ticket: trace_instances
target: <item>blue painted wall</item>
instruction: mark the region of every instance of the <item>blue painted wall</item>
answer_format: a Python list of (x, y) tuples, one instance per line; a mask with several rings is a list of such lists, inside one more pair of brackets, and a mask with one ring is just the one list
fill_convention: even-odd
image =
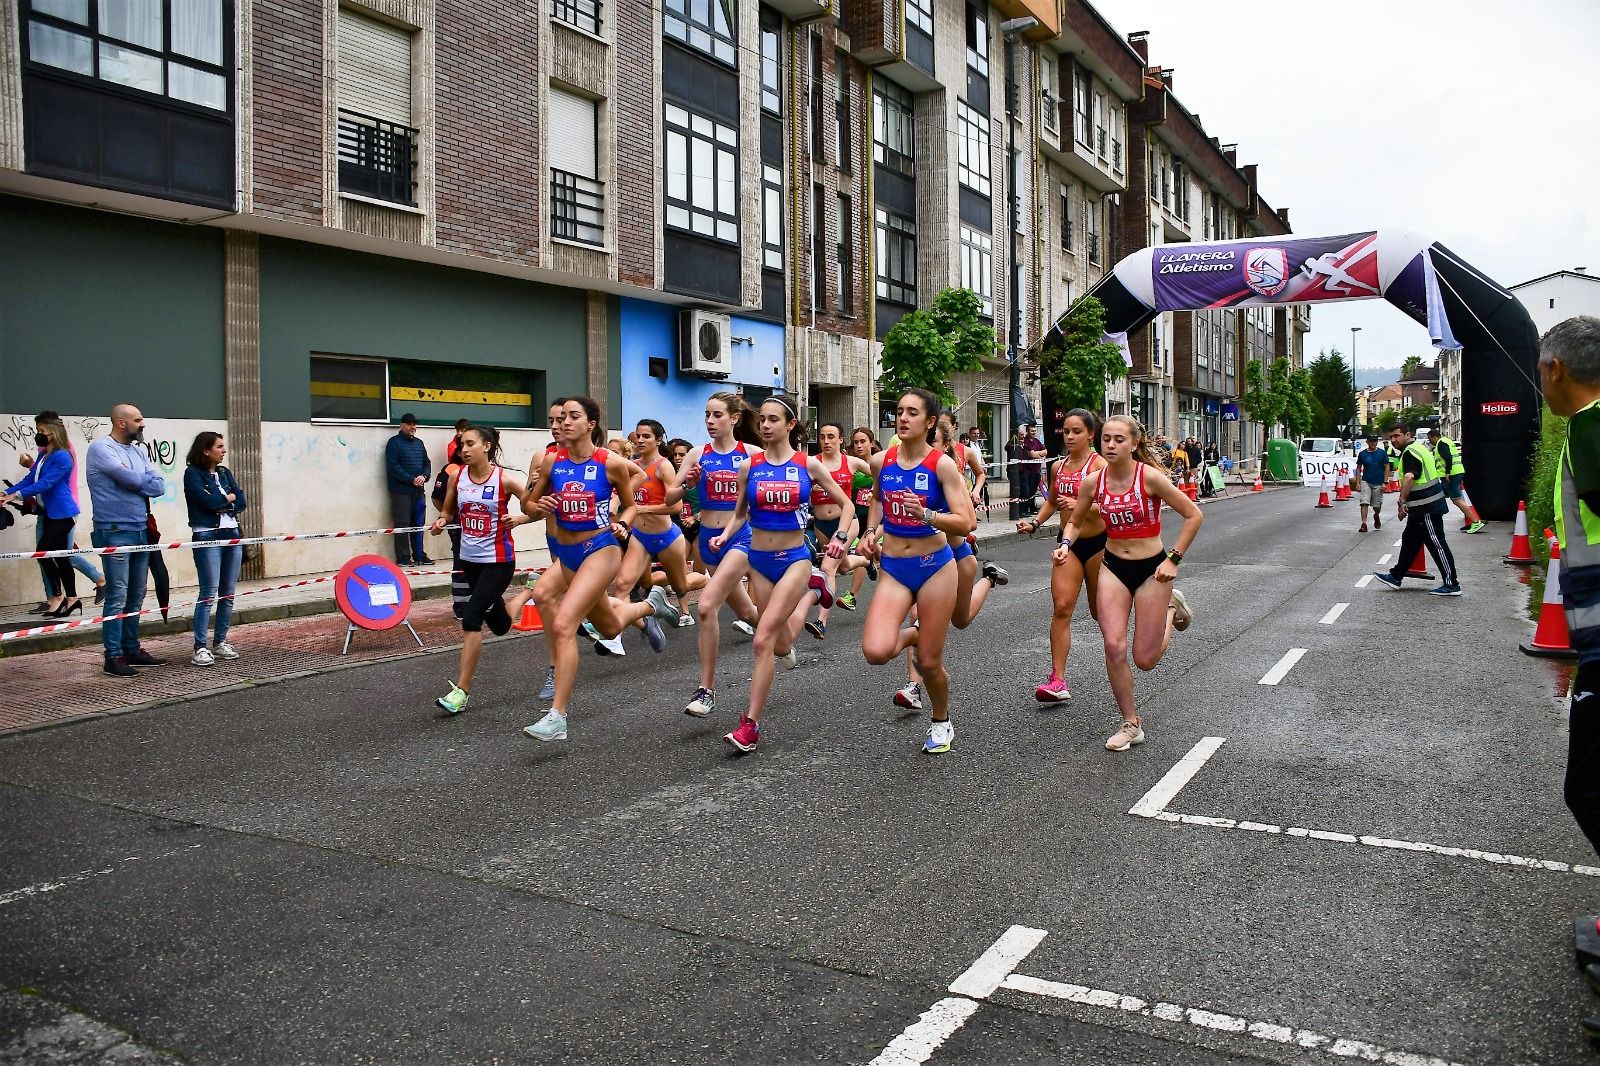
[[(784, 328), (778, 324), (736, 316), (731, 317), (731, 337), (752, 337), (753, 343), (734, 342), (731, 347), (733, 375), (727, 380), (712, 380), (678, 372), (676, 355), (679, 307), (631, 298), (620, 300), (621, 428), (630, 432), (640, 418), (653, 418), (663, 423), (670, 438), (676, 436), (698, 443), (705, 439), (703, 414), (705, 399), (716, 392), (736, 389), (739, 384), (779, 390), (784, 386)], [(664, 381), (649, 376), (649, 361), (652, 357), (668, 359), (669, 377)]]

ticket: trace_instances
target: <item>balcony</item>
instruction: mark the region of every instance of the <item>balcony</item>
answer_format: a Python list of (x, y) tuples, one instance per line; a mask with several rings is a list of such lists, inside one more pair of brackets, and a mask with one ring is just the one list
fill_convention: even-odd
[(1039, 26), (1022, 34), (1023, 39), (1034, 42), (1049, 40), (1060, 35), (1061, 23), (1057, 0), (992, 0), (995, 11), (1005, 20), (1030, 16), (1038, 20)]
[(599, 247), (605, 244), (604, 186), (602, 182), (580, 175), (553, 168), (551, 173), (550, 207), (551, 237)]
[(1191, 224), (1180, 210), (1180, 206), (1175, 203), (1171, 206), (1163, 201), (1159, 212), (1163, 230), (1163, 240), (1167, 242), (1183, 242), (1191, 239)]
[(1088, 116), (1073, 112), (1070, 103), (1063, 101), (1056, 104), (1060, 111), (1059, 133), (1041, 127), (1039, 141), (1041, 150), (1079, 179), (1101, 193), (1124, 191), (1126, 186), (1122, 171), (1120, 142), (1109, 140), (1105, 128), (1092, 126)]
[(341, 108), (338, 113), (338, 150), (339, 186), (341, 191), (407, 206), (415, 207), (417, 130)]

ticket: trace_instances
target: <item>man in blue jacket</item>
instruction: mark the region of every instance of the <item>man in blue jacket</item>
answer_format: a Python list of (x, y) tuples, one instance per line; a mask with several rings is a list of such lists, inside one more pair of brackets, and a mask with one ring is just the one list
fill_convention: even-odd
[[(417, 419), (409, 412), (401, 416), (398, 432), (386, 444), (386, 473), (391, 505), (391, 524), (396, 527), (422, 527), (426, 517), (426, 488), (432, 469), (425, 445), (417, 436)], [(424, 555), (423, 535), (420, 530), (413, 534), (394, 534), (395, 561), (402, 566), (432, 564), (433, 560)]]
[[(129, 404), (118, 404), (112, 411), (110, 436), (95, 438), (86, 451), (87, 480), (92, 502), (92, 544), (96, 547), (144, 545), (151, 500), (163, 496), (166, 485), (142, 446), (144, 419), (139, 409)], [(145, 595), (150, 553), (104, 555), (106, 587), (102, 618), (113, 619), (120, 614), (131, 613), (133, 617), (101, 623), (106, 674), (125, 677), (134, 675), (133, 668), (165, 665), (142, 649), (139, 640), (139, 616)]]

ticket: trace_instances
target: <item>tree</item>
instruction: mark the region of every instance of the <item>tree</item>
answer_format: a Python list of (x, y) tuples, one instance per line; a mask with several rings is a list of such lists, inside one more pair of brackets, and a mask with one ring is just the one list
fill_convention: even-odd
[(1277, 360), (1284, 372), (1278, 376), (1275, 386), (1281, 385), (1284, 398), (1282, 420), (1289, 437), (1297, 439), (1309, 433), (1313, 426), (1316, 412), (1316, 401), (1309, 370), (1302, 368), (1289, 371), (1287, 360)]
[(1254, 420), (1262, 426), (1264, 438), (1272, 436), (1272, 431), (1283, 416), (1283, 401), (1281, 396), (1274, 388), (1267, 369), (1261, 360), (1251, 360), (1246, 364), (1244, 377), (1245, 389), (1241, 397), (1241, 404)]
[(1049, 345), (1042, 350), (1038, 360), (1043, 389), (1063, 408), (1081, 407), (1093, 411), (1102, 410), (1107, 383), (1127, 375), (1128, 369), (1118, 346), (1104, 340), (1105, 308), (1095, 297), (1084, 297), (1061, 322), (1061, 343)]
[(951, 383), (956, 373), (980, 370), (983, 358), (993, 357), (997, 345), (994, 329), (980, 318), (981, 299), (971, 289), (951, 288), (938, 293), (930, 308), (916, 310), (903, 317), (885, 336), (878, 389), (882, 394), (897, 398), (908, 388), (919, 387), (937, 394), (945, 405), (952, 406), (957, 402)]
[(1425, 359), (1421, 356), (1412, 355), (1406, 358), (1403, 364), (1399, 381), (1405, 381), (1411, 379), (1414, 374), (1419, 370)]
[(1347, 425), (1354, 422), (1356, 413), (1355, 391), (1353, 376), (1338, 349), (1323, 352), (1309, 366), (1310, 386), (1315, 401), (1312, 434), (1324, 436), (1343, 436)]

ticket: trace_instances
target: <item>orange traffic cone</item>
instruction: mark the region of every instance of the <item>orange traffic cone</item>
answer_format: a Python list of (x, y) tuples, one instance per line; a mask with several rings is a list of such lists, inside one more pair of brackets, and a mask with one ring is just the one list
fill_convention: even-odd
[(1258, 475), (1253, 484), (1251, 491), (1255, 493), (1264, 492), (1264, 486), (1261, 477)]
[(1192, 481), (1184, 482), (1182, 487), (1185, 495), (1192, 501), (1198, 501), (1198, 491), (1196, 486)]
[(1559, 545), (1552, 540), (1550, 559), (1541, 609), (1534, 634), (1530, 642), (1520, 645), (1520, 649), (1529, 656), (1559, 658), (1576, 658), (1576, 652), (1571, 648), (1569, 631), (1565, 614), (1559, 579), (1561, 564)]
[(521, 613), (521, 617), (513, 624), (513, 629), (522, 632), (541, 633), (544, 629), (542, 618), (535, 602), (530, 599), (525, 603)]
[(1349, 481), (1345, 479), (1340, 479), (1336, 488), (1336, 500), (1342, 502), (1352, 499), (1354, 495), (1351, 489)]
[(1520, 500), (1509, 554), (1504, 557), (1504, 562), (1516, 565), (1531, 565), (1536, 561), (1531, 552), (1531, 545), (1528, 530), (1525, 501)]
[(1391, 478), (1385, 482), (1383, 491), (1387, 494), (1397, 493), (1401, 490), (1398, 480)]
[(1321, 483), (1321, 490), (1314, 508), (1331, 508), (1331, 504), (1329, 496), (1328, 479), (1324, 478)]
[(1433, 575), (1428, 572), (1426, 560), (1425, 547), (1423, 543), (1419, 543), (1414, 555), (1406, 572), (1403, 576), (1406, 577), (1433, 580)]

